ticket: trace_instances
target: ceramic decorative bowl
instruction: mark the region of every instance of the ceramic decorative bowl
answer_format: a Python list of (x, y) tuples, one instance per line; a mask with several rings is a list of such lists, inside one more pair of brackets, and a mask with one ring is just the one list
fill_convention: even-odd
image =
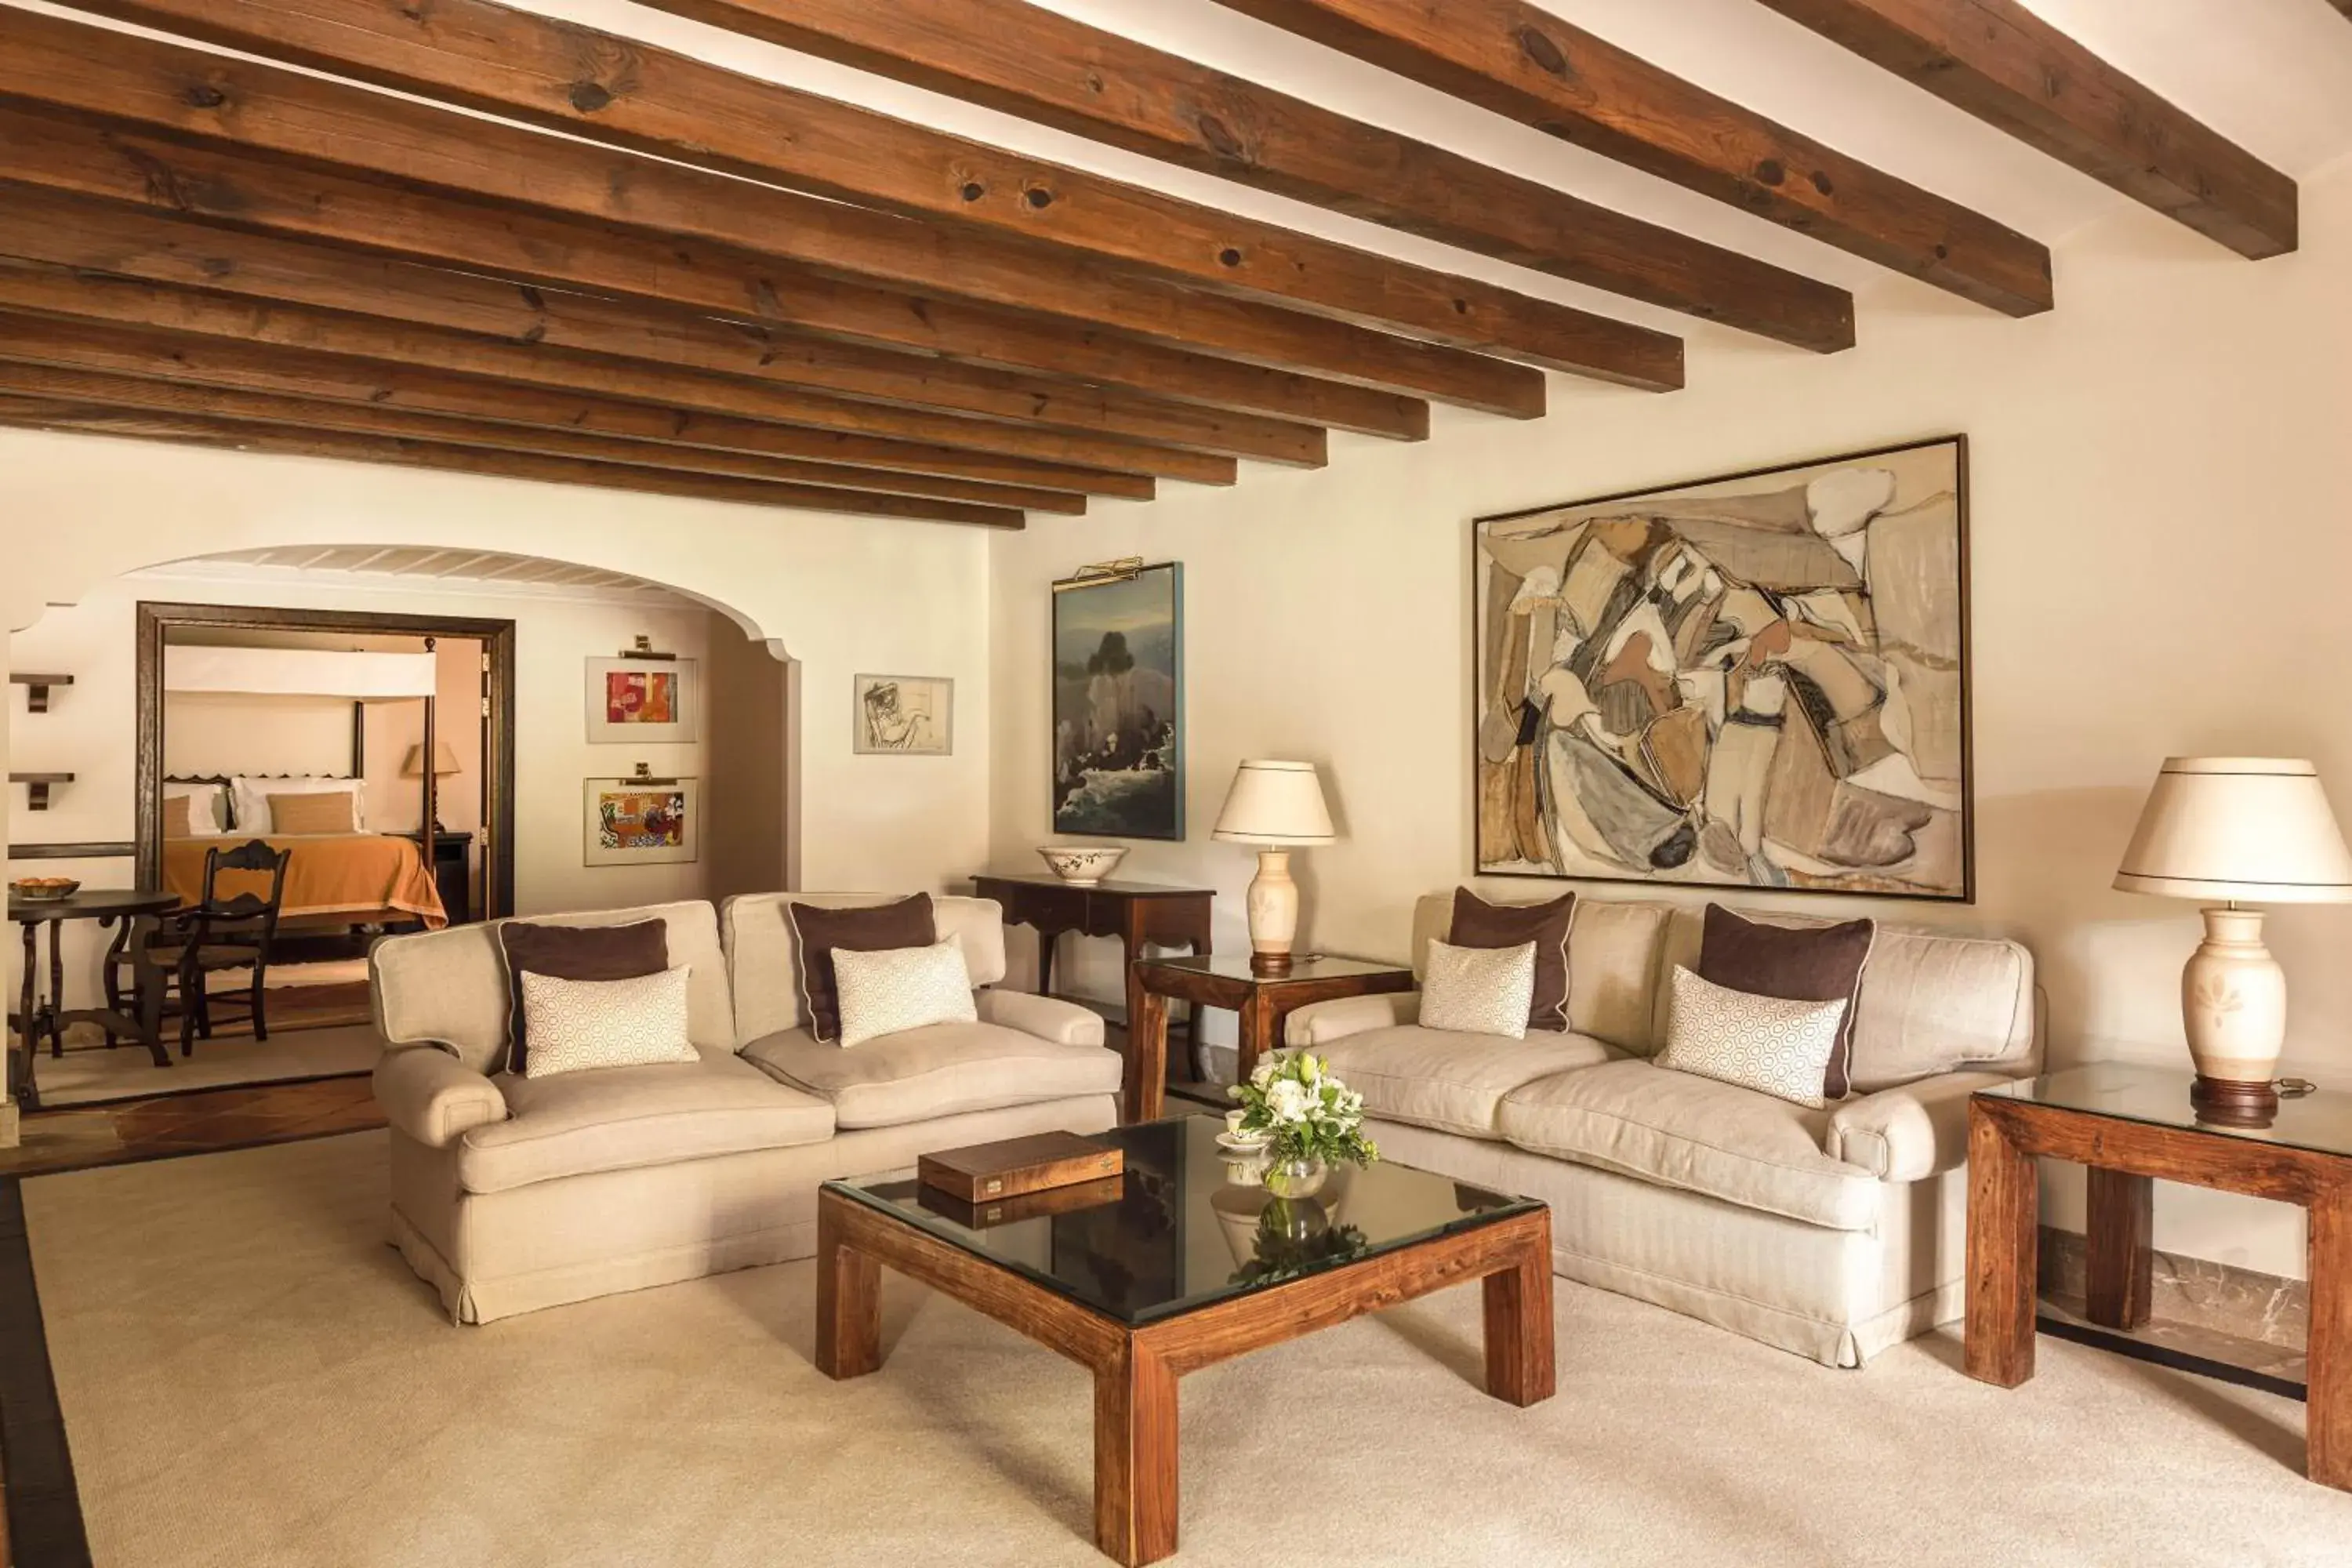
[(1095, 886), (1109, 874), (1129, 850), (1122, 846), (1044, 846), (1037, 851), (1056, 876), (1069, 885), (1082, 887)]
[(72, 896), (82, 886), (77, 879), (64, 878), (45, 878), (18, 880), (8, 884), (12, 895), (21, 900), (31, 902), (61, 900)]

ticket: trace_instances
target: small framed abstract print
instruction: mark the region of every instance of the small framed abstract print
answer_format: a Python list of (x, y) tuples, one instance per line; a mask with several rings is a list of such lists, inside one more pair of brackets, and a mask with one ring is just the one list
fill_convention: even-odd
[(858, 674), (854, 677), (853, 753), (917, 756), (952, 755), (953, 682), (950, 678)]
[(699, 857), (700, 780), (689, 778), (591, 778), (584, 781), (584, 864), (591, 867), (694, 863)]
[(586, 740), (592, 743), (661, 744), (694, 742), (698, 737), (698, 710), (701, 698), (698, 661), (688, 659), (613, 658), (588, 658), (586, 679)]

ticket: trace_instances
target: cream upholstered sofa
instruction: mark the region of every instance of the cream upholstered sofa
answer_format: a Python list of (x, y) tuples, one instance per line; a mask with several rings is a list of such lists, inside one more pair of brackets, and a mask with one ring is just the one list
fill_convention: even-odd
[[(390, 1047), (374, 1073), (374, 1092), (391, 1127), (392, 1239), (458, 1321), (479, 1323), (560, 1303), (814, 1255), (816, 1187), (824, 1180), (910, 1166), (922, 1152), (1045, 1131), (1098, 1131), (1115, 1124), (1122, 1058), (1104, 1047), (1100, 1017), (1076, 1005), (1016, 992), (977, 991), (978, 1023), (940, 1025), (876, 1038), (851, 1049), (816, 1042), (801, 1024), (790, 901), (848, 907), (887, 901), (877, 895), (768, 895), (531, 919), (535, 924), (602, 925), (663, 920), (671, 965), (689, 964), (689, 1035), (701, 1060), (522, 1079), (499, 1070), (508, 1042), (508, 984), (494, 922), (381, 941), (371, 954), (376, 1026)], [(1001, 907), (990, 900), (946, 897), (933, 900), (940, 935), (958, 938), (976, 986), (1002, 980), (1005, 965)]]
[[(1671, 964), (1697, 965), (1700, 913), (1659, 903), (1579, 897), (1569, 939), (1570, 1031), (1511, 1039), (1421, 1028), (1415, 994), (1352, 998), (1307, 1006), (1288, 1017), (1286, 1044), (1314, 1048), (1364, 1100), (1382, 1155), (1469, 1182), (1537, 1197), (1551, 1205), (1557, 1274), (1641, 1299), (1835, 1366), (1859, 1366), (1875, 1352), (1961, 1313), (1968, 1098), (1975, 1089), (2039, 1070), (2037, 999), (2032, 955), (2016, 942), (1881, 925), (1860, 985), (1853, 1037), (1853, 1097), (1822, 1110), (1651, 1063), (1664, 1038)], [(1412, 947), (1417, 972), (1450, 919), (1450, 896), (1418, 902)]]

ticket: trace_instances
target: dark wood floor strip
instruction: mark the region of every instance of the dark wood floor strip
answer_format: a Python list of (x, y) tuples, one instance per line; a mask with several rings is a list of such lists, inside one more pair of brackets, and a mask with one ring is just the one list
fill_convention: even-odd
[(92, 1561), (60, 1405), (53, 1375), (30, 1252), (19, 1178), (0, 1178), (0, 1487), (4, 1487), (10, 1562), (17, 1568), (90, 1568)]

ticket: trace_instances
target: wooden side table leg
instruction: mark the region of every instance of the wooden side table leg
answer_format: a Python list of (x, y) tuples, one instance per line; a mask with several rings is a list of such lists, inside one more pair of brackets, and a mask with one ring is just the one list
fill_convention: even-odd
[(815, 1363), (824, 1374), (838, 1381), (875, 1372), (880, 1366), (879, 1262), (848, 1245), (842, 1233), (840, 1199), (819, 1194)]
[(2339, 1184), (2313, 1201), (2309, 1211), (2308, 1272), (2311, 1292), (2311, 1314), (2307, 1355), (2307, 1472), (2311, 1480), (2352, 1491), (2352, 1186)]
[(49, 924), (49, 1037), (52, 1057), (62, 1058), (65, 1026), (59, 1016), (65, 1009), (65, 975), (62, 953), (63, 922), (52, 921)]
[(1483, 1282), (1486, 1388), (1491, 1396), (1522, 1407), (1551, 1398), (1556, 1387), (1553, 1297), (1549, 1215), (1538, 1215), (1524, 1254), (1515, 1267), (1486, 1277)]
[(1276, 1020), (1269, 994), (1263, 987), (1255, 990), (1239, 1012), (1237, 1081), (1247, 1081), (1260, 1059), (1278, 1048), (1280, 1042), (1276, 1037)]
[(1130, 1568), (1164, 1559), (1176, 1552), (1179, 1503), (1179, 1429), (1177, 1376), (1149, 1345), (1129, 1335), (1119, 1353), (1095, 1373), (1096, 1490), (1096, 1542), (1100, 1552)]
[(1130, 1015), (1122, 1120), (1129, 1123), (1156, 1120), (1162, 1114), (1166, 1069), (1168, 998), (1139, 986), (1130, 965), (1129, 978)]
[(12, 1052), (10, 1095), (29, 1109), (37, 1109), (37, 1096), (34, 1087), (35, 1065), (37, 1061), (40, 1029), (37, 977), (38, 973), (37, 924), (28, 921), (23, 927), (23, 965), (19, 1011), (17, 1016), (19, 1037), (16, 1050)]
[(2034, 1370), (2037, 1279), (2038, 1172), (2034, 1160), (2021, 1152), (1979, 1103), (1970, 1105), (1964, 1366), (1969, 1377), (2010, 1388), (2031, 1379)]
[(2087, 1316), (2094, 1324), (2126, 1331), (2143, 1326), (2150, 1318), (2152, 1288), (2152, 1178), (2096, 1167), (2088, 1167), (2087, 1265)]

